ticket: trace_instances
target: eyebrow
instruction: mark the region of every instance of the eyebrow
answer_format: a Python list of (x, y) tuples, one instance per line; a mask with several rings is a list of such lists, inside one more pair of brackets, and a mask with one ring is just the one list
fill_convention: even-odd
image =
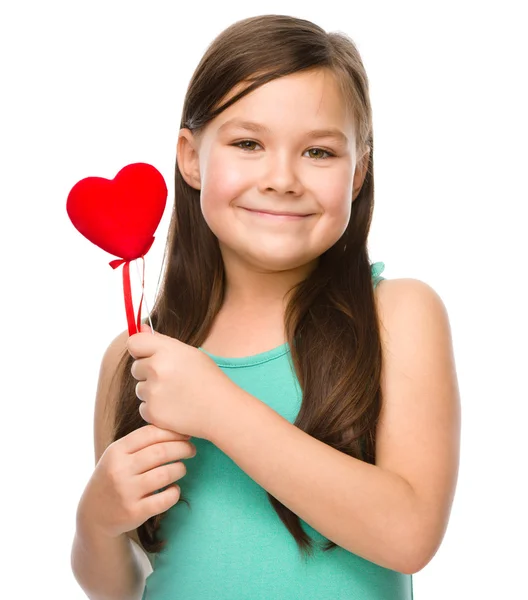
[[(257, 133), (266, 133), (271, 134), (271, 129), (262, 124), (250, 121), (232, 118), (221, 125), (218, 130), (219, 132), (231, 127), (235, 127), (248, 130)], [(305, 136), (311, 139), (324, 138), (333, 138), (346, 145), (349, 143), (348, 137), (341, 130), (334, 128), (328, 128), (324, 129), (317, 129), (306, 132)]]

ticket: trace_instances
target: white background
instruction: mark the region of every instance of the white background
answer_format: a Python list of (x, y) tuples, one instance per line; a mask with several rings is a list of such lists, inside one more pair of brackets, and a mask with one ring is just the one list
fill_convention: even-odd
[[(93, 407), (100, 361), (109, 341), (126, 328), (121, 271), (109, 268), (110, 256), (83, 238), (69, 221), (65, 207), (68, 192), (77, 181), (90, 175), (111, 178), (127, 163), (152, 163), (163, 173), (169, 188), (167, 208), (146, 263), (146, 300), (151, 308), (161, 267), (173, 191), (176, 140), (185, 90), (193, 71), (209, 43), (228, 25), (245, 17), (267, 13), (289, 14), (312, 20), (328, 31), (343, 30), (358, 44), (370, 81), (375, 140), (375, 213), (369, 245), (372, 260), (386, 262), (386, 278), (412, 277), (425, 281), (439, 293), (447, 307), (452, 327), (462, 403), (462, 445), (459, 481), (449, 527), (440, 550), (429, 565), (413, 577), (416, 600), (526, 598), (527, 533), (526, 438), (527, 289), (525, 280), (527, 175), (526, 21), (522, 17), (522, 2), (291, 2), (242, 3), (110, 2), (5, 2), (0, 10), (1, 108), (0, 236), (2, 255), (2, 378), (3, 424), (1, 437), (3, 590), (12, 598), (85, 598), (69, 568), (77, 502), (93, 470)], [(139, 296), (136, 268), (132, 265), (136, 309)]]

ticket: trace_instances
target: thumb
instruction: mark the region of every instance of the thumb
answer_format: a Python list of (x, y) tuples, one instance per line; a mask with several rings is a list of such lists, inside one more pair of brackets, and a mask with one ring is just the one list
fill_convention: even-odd
[(147, 333), (152, 331), (149, 325), (147, 324), (141, 324), (141, 326), (140, 331), (143, 332), (147, 332)]

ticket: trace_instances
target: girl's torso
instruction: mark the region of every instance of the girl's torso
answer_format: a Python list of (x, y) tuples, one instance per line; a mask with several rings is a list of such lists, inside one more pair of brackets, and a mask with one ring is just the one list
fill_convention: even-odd
[[(166, 600), (180, 598), (191, 600), (258, 600), (262, 599), (289, 600), (314, 597), (320, 600), (412, 600), (412, 576), (386, 569), (340, 547), (324, 553), (322, 547), (328, 540), (301, 519), (301, 526), (314, 542), (314, 555), (307, 559), (302, 557), (295, 541), (271, 506), (267, 492), (210, 441), (194, 438), (197, 454), (187, 466), (186, 476), (181, 480), (182, 492), (189, 505), (179, 502), (169, 510), (162, 521), (159, 534), (167, 543), (163, 550), (155, 556), (153, 571), (148, 577), (142, 600)], [(247, 334), (255, 329), (238, 328), (227, 331), (227, 319), (217, 326), (201, 349), (210, 354), (218, 365), (235, 383), (267, 404), (292, 424), (295, 420), (302, 402), (302, 391), (294, 372), (289, 348), (279, 327), (271, 327), (271, 322), (261, 324), (255, 337)], [(374, 286), (378, 282), (373, 265)]]

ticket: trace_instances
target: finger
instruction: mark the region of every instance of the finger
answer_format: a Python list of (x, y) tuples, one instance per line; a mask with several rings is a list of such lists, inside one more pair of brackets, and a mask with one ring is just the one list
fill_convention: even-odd
[(140, 332), (144, 332), (151, 333), (152, 331), (149, 325), (147, 324), (141, 324)]
[(180, 487), (174, 484), (169, 486), (165, 489), (160, 491), (156, 491), (142, 500), (142, 505), (143, 509), (148, 516), (154, 516), (163, 513), (168, 510), (178, 502), (180, 497)]
[(138, 488), (139, 495), (142, 499), (153, 493), (165, 487), (174, 483), (185, 476), (187, 472), (187, 468), (184, 462), (179, 461), (159, 466), (137, 476), (135, 482)]
[(196, 454), (196, 447), (191, 442), (183, 440), (156, 443), (134, 454), (134, 472), (137, 474), (143, 474), (157, 467), (182, 460), (193, 458)]
[(162, 336), (148, 334), (144, 332), (139, 332), (128, 337), (126, 348), (133, 358), (145, 358), (153, 355), (159, 348), (162, 341)]
[(152, 444), (165, 441), (170, 441), (186, 439), (190, 438), (174, 431), (160, 428), (150, 424), (141, 427), (128, 434), (119, 440), (123, 445), (126, 452), (132, 454)]
[(150, 357), (148, 358), (136, 359), (132, 364), (130, 372), (134, 378), (139, 381), (146, 381), (148, 378), (149, 365), (151, 361)]
[(136, 396), (140, 401), (145, 402), (147, 401), (146, 394), (145, 386), (146, 382), (144, 381), (138, 381), (136, 384), (135, 388), (135, 392)]
[[(149, 415), (147, 414), (148, 410), (148, 409), (147, 405), (145, 401), (141, 401), (141, 402), (138, 408), (139, 413), (141, 417), (145, 422), (150, 424), (151, 423), (151, 419)], [(137, 396), (137, 391), (136, 394)]]

